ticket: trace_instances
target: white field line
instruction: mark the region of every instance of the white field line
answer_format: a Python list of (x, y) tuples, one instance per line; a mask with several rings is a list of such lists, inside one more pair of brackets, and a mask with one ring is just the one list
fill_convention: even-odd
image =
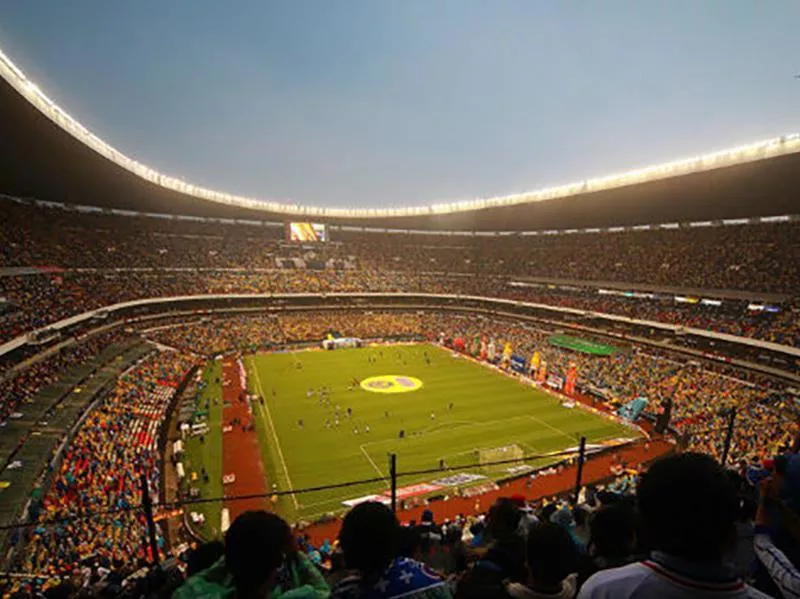
[[(450, 426), (446, 427), (442, 425), (438, 425), (424, 429), (419, 434), (411, 435), (410, 438), (415, 439), (419, 436), (428, 437), (438, 434), (451, 432), (467, 428), (486, 426), (524, 419), (532, 418), (528, 415), (521, 415), (502, 419), (478, 422), (462, 420), (457, 422), (459, 426)], [(396, 438), (387, 438), (366, 443), (361, 447), (368, 447), (374, 445), (378, 445), (397, 442)]]
[(517, 441), (516, 444), (522, 446), (526, 449), (528, 450), (531, 455), (536, 455), (538, 451), (536, 447), (532, 444), (525, 442), (521, 442)]
[[(286, 481), (289, 489), (293, 489), (293, 485), (290, 478), (278, 436), (275, 429), (268, 403), (269, 398), (265, 396), (261, 382), (257, 366), (251, 357), (250, 362), (251, 369), (254, 374), (257, 388), (260, 396), (265, 398), (263, 409), (262, 411), (266, 414), (266, 419), (276, 446)], [(300, 508), (296, 496), (293, 492), (291, 495), (296, 511)]]
[[(304, 514), (303, 519), (313, 519), (332, 513), (342, 512), (349, 508), (344, 507), (341, 502), (348, 498), (352, 498), (352, 493), (339, 495), (330, 499), (303, 505), (304, 509), (314, 508), (324, 506), (330, 506), (330, 509), (312, 514)], [(544, 456), (540, 459), (548, 460), (536, 467), (543, 468), (550, 464), (561, 460), (560, 456)], [(598, 442), (616, 437), (615, 433), (607, 436), (595, 439), (594, 442)], [(533, 449), (536, 454), (536, 447), (528, 443), (515, 442), (520, 445), (525, 445)], [(454, 454), (450, 454), (451, 457), (468, 453), (472, 453), (475, 449)], [(452, 471), (457, 471), (459, 468), (451, 468)], [(412, 485), (412, 482), (407, 483)]]
[[(575, 401), (574, 399), (552, 389), (546, 389), (535, 384), (530, 384), (520, 377), (516, 377), (509, 373), (503, 371), (473, 357), (465, 354), (459, 354), (459, 356), (490, 371), (513, 380), (527, 388), (534, 389), (560, 401), (566, 400)], [(650, 439), (649, 435), (640, 427), (632, 423), (621, 422), (615, 415), (593, 410), (593, 414), (627, 427), (634, 428), (644, 437)], [(544, 421), (533, 416), (530, 417), (548, 427), (552, 430), (570, 438), (575, 439), (572, 436), (550, 425)], [(578, 406), (586, 412), (587, 409), (582, 402), (576, 401)], [(443, 351), (447, 351), (446, 349), (439, 347)]]
[(576, 441), (576, 437), (564, 431), (553, 426), (547, 422), (535, 416), (529, 414), (528, 417), (533, 420), (541, 424), (555, 432), (568, 438), (573, 441)]
[(384, 480), (387, 487), (390, 487), (390, 484), (386, 476), (371, 457), (368, 452), (364, 449), (364, 445), (360, 445), (360, 449), (363, 454), (381, 478)]

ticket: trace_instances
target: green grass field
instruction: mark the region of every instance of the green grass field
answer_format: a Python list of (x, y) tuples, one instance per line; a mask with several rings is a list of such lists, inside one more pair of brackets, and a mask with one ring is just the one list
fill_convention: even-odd
[[(255, 404), (258, 428), (270, 485), (277, 482), (280, 489), (300, 489), (388, 475), (388, 453), (397, 453), (399, 473), (438, 467), (441, 458), (452, 468), (477, 462), (477, 450), (517, 445), (527, 454), (542, 454), (576, 446), (582, 434), (591, 442), (620, 437), (635, 437), (633, 430), (582, 410), (564, 408), (555, 397), (447, 351), (428, 345), (403, 345), (340, 350), (261, 354), (246, 358), (250, 390), (264, 397), (266, 406)], [(343, 508), (341, 501), (387, 490), (389, 483), (381, 482), (281, 497), (279, 510), (289, 519), (310, 518)], [(361, 380), (377, 375), (402, 375), (419, 378), (424, 386), (412, 392), (389, 394), (370, 392), (359, 387), (348, 390), (354, 378)], [(437, 473), (399, 479), (400, 487), (440, 478)], [(508, 474), (506, 466), (493, 470), (474, 468), (469, 470), (497, 478)], [(307, 389), (324, 387), (330, 388), (329, 404), (318, 393), (308, 396)], [(334, 425), (337, 404), (339, 408), (339, 427)], [(398, 439), (399, 430), (405, 430), (406, 438)], [(534, 467), (554, 460), (545, 458)], [(347, 408), (352, 408), (352, 418), (347, 418)]]

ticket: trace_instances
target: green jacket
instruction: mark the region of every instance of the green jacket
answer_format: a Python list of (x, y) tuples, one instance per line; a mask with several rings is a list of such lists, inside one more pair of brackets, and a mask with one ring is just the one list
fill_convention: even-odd
[[(173, 593), (173, 599), (233, 599), (237, 596), (232, 577), (225, 566), (223, 557), (211, 567), (191, 577)], [(285, 588), (278, 586), (273, 589), (267, 599), (327, 599), (330, 595), (330, 589), (321, 574), (304, 553), (298, 552), (298, 558), (290, 568), (291, 583)]]

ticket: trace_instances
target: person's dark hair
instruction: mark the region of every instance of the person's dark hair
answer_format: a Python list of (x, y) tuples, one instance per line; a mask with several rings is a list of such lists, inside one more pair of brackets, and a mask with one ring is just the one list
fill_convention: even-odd
[(502, 497), (497, 499), (490, 509), (488, 515), (488, 530), (493, 540), (502, 540), (518, 534), (521, 512), (515, 503), (511, 499)]
[(380, 574), (397, 555), (400, 526), (392, 510), (380, 502), (365, 502), (353, 507), (344, 518), (339, 536), (341, 546), (347, 567), (359, 570), (367, 577)]
[(690, 560), (718, 560), (735, 538), (735, 523), (738, 513), (738, 500), (735, 486), (723, 468), (707, 455), (696, 453), (684, 453), (658, 460), (641, 479), (637, 492), (644, 531), (651, 549), (655, 549)]
[(635, 542), (637, 522), (634, 510), (626, 504), (615, 504), (601, 508), (595, 513), (590, 522), (590, 533), (588, 545), (589, 550), (594, 556), (608, 558), (624, 558), (633, 552)]
[(567, 576), (576, 571), (578, 557), (577, 550), (574, 543), (565, 529), (559, 525), (549, 522), (538, 522), (531, 527), (528, 534), (526, 546), (526, 554), (528, 570), (535, 588), (552, 589), (558, 587)]
[(225, 559), (226, 567), (232, 576), (239, 596), (244, 597), (254, 596), (284, 562), (291, 551), (292, 543), (291, 529), (283, 519), (275, 514), (260, 510), (244, 512), (236, 518), (225, 535)]
[(219, 558), (223, 556), (225, 550), (222, 541), (217, 540), (201, 544), (194, 549), (189, 551), (187, 557), (187, 576), (191, 576), (212, 566)]
[(398, 555), (402, 557), (415, 558), (422, 549), (423, 543), (423, 539), (420, 531), (418, 527), (401, 527), (398, 536)]

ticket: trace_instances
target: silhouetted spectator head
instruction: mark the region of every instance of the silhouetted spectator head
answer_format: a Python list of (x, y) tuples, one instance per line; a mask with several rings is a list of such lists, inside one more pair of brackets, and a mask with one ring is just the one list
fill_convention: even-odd
[(488, 517), (488, 529), (493, 540), (501, 540), (516, 536), (519, 530), (519, 525), (521, 517), (521, 512), (511, 499), (507, 498), (498, 498), (489, 510)]
[(576, 571), (578, 557), (575, 545), (569, 534), (562, 526), (549, 522), (538, 522), (531, 527), (528, 534), (526, 546), (526, 557), (531, 587), (541, 591), (557, 591), (560, 587), (562, 582), (572, 573)]
[(390, 508), (379, 502), (364, 502), (354, 507), (344, 518), (339, 536), (342, 549), (347, 567), (361, 571), (365, 575), (375, 575), (383, 571), (397, 555), (400, 530), (399, 523)]
[(276, 515), (265, 511), (248, 511), (237, 517), (225, 534), (225, 565), (233, 578), (238, 597), (245, 598), (265, 597), (273, 586), (277, 570), (284, 564), (292, 549), (292, 540), (290, 527), (283, 519)]
[(735, 486), (723, 468), (707, 455), (695, 453), (683, 453), (657, 461), (642, 478), (638, 488), (638, 497), (643, 526), (650, 548), (690, 560), (718, 561), (735, 539), (735, 524), (738, 513), (738, 502)]
[(401, 527), (398, 536), (398, 555), (402, 557), (414, 558), (419, 560), (423, 545), (423, 540), (422, 535), (418, 527)]
[(590, 522), (590, 533), (588, 547), (590, 553), (594, 556), (611, 559), (622, 558), (631, 555), (634, 551), (636, 540), (636, 515), (633, 509), (626, 504), (614, 504), (602, 508), (595, 513)]

